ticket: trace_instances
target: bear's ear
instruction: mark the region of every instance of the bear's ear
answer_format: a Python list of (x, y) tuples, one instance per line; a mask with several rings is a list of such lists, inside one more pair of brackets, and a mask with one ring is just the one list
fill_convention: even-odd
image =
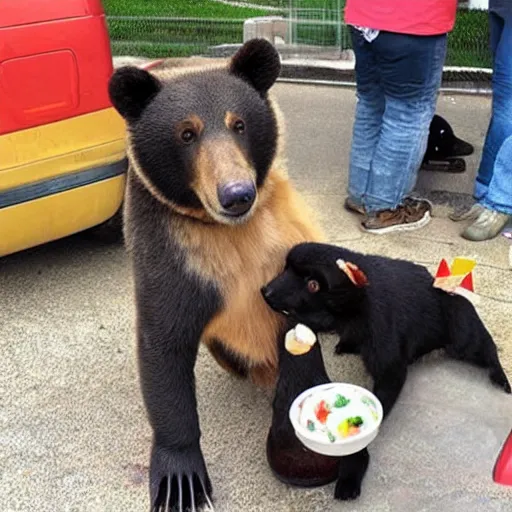
[(356, 287), (363, 287), (368, 285), (368, 279), (364, 272), (356, 265), (350, 262), (346, 262), (341, 259), (337, 259), (336, 263), (338, 267), (349, 279)]
[(236, 76), (246, 81), (251, 85), (264, 97), (268, 91), (276, 81), (281, 71), (281, 66), (279, 54), (273, 45), (265, 39), (252, 39), (245, 43), (232, 58), (230, 66), (230, 72)]
[(162, 86), (161, 82), (151, 74), (144, 70), (134, 66), (125, 66), (116, 70), (110, 79), (108, 89), (110, 99), (114, 107), (125, 120), (137, 120), (153, 98), (160, 90)]

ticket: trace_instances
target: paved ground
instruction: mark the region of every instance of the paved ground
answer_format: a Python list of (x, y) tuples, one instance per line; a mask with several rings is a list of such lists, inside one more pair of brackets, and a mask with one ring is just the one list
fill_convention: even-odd
[[(135, 359), (131, 276), (123, 248), (97, 245), (78, 236), (0, 260), (0, 502), (2, 511), (77, 512), (138, 512), (147, 510), (147, 465), (150, 433), (139, 391)], [(265, 463), (264, 442), (270, 418), (270, 396), (227, 376), (202, 349), (197, 366), (198, 396), (204, 447), (219, 512), (338, 512), (421, 512), (425, 511), (504, 512), (511, 509), (512, 489), (492, 484), (491, 472), (501, 444), (512, 427), (512, 399), (491, 386), (483, 372), (434, 356), (414, 367), (397, 407), (371, 447), (372, 460), (360, 501), (343, 505), (332, 500), (333, 486), (307, 491), (286, 487), (272, 478)], [(278, 84), (276, 90), (288, 120), (291, 175), (319, 211), (332, 241), (355, 249), (410, 259), (434, 268), (441, 257), (470, 256), (478, 258), (477, 287), (484, 297), (479, 310), (501, 349), (501, 357), (512, 379), (512, 280), (507, 261), (508, 245), (503, 237), (483, 244), (471, 244), (458, 237), (459, 226), (446, 219), (447, 207), (439, 206), (431, 226), (412, 234), (377, 237), (360, 233), (356, 218), (341, 209), (354, 104), (353, 90)], [(481, 98), (441, 97), (439, 112), (449, 115), (457, 130), (480, 148), (487, 121), (489, 101)], [(370, 385), (356, 356), (333, 357), (333, 340), (326, 338), (323, 347), (331, 378)], [(422, 176), (422, 184), (430, 189), (455, 190), (469, 177)], [(233, 400), (242, 401), (242, 407), (231, 407)]]

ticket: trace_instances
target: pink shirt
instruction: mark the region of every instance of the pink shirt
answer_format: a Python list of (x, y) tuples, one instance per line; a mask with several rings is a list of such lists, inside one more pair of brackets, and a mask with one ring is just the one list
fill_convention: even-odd
[(347, 0), (345, 11), (345, 20), (346, 24), (366, 27), (378, 30), (416, 35), (434, 35), (443, 34), (451, 31), (455, 23), (457, 8), (457, 0)]

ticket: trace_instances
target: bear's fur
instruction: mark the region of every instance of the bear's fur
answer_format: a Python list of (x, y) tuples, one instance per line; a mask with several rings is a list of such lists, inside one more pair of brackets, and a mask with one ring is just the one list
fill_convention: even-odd
[[(155, 509), (179, 503), (175, 479), (182, 478), (184, 507), (203, 504), (210, 499), (211, 485), (200, 448), (200, 431), (195, 398), (194, 368), (199, 342), (204, 342), (222, 366), (261, 385), (274, 386), (278, 367), (278, 342), (285, 330), (284, 318), (270, 309), (261, 297), (260, 288), (282, 269), (287, 251), (295, 244), (324, 238), (312, 213), (288, 179), (283, 156), (283, 123), (279, 109), (268, 93), (280, 73), (279, 55), (271, 44), (261, 39), (247, 42), (228, 63), (144, 70), (133, 67), (118, 68), (108, 86), (113, 105), (127, 122), (129, 167), (124, 214), (124, 234), (134, 271), (140, 377), (144, 399), (154, 434), (150, 473), (151, 504)], [(250, 192), (237, 197), (237, 204), (244, 212), (232, 214), (223, 203), (222, 192), (240, 185)], [(251, 207), (246, 211), (253, 189), (257, 192)]]
[[(434, 279), (426, 268), (408, 261), (373, 255), (366, 255), (324, 243), (301, 243), (292, 249), (287, 257), (285, 270), (262, 289), (262, 294), (271, 307), (287, 316), (293, 324), (303, 323), (316, 332), (336, 332), (340, 338), (335, 353), (359, 353), (374, 382), (374, 393), (382, 403), (385, 419), (391, 411), (406, 380), (408, 365), (428, 353), (443, 348), (450, 357), (472, 363), (488, 370), (491, 381), (507, 393), (511, 392), (510, 384), (499, 361), (495, 344), (474, 307), (465, 297), (450, 294), (433, 287)], [(369, 460), (367, 449), (341, 459), (340, 474), (335, 491), (336, 499), (352, 499), (358, 496)], [(321, 354), (308, 354), (307, 357), (290, 355), (282, 358), (281, 371), (284, 385), (292, 387), (291, 381), (296, 380), (296, 391), (303, 385), (301, 375), (309, 372), (315, 375), (326, 374)], [(291, 405), (288, 398), (283, 398), (277, 406), (283, 415)], [(276, 399), (279, 399), (281, 382), (277, 384)]]

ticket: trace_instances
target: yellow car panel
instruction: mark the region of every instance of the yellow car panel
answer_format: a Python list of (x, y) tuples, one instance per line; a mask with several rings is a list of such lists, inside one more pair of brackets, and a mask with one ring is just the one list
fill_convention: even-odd
[(125, 151), (125, 123), (113, 107), (104, 110), (29, 129), (19, 131), (0, 136), (0, 191), (37, 181), (122, 159)]
[(5, 208), (0, 208), (0, 257), (61, 238), (99, 224), (113, 216), (122, 202), (125, 183), (125, 174), (119, 176), (76, 188)]

